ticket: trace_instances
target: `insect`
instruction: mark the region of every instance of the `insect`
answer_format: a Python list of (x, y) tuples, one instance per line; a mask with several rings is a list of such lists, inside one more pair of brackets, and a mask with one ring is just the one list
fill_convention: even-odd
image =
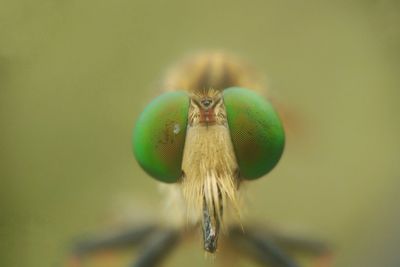
[(221, 52), (212, 52), (192, 56), (170, 70), (167, 74), (163, 86), (166, 92), (149, 103), (137, 120), (133, 133), (132, 147), (136, 160), (146, 173), (161, 183), (168, 200), (167, 215), (163, 227), (158, 224), (149, 225), (110, 237), (91, 240), (78, 244), (74, 251), (75, 258), (80, 259), (96, 251), (131, 244), (139, 244), (147, 240), (147, 245), (133, 266), (143, 267), (156, 266), (177, 245), (182, 241), (184, 235), (194, 235), (200, 232), (204, 251), (211, 254), (216, 254), (227, 249), (233, 249), (256, 260), (261, 266), (284, 267), (301, 266), (289, 256), (293, 252), (300, 252), (318, 257), (320, 266), (326, 266), (330, 254), (327, 246), (320, 242), (292, 237), (273, 231), (264, 232), (257, 227), (242, 225), (239, 220), (242, 207), (240, 193), (242, 184), (265, 176), (277, 165), (283, 153), (285, 141), (284, 127), (278, 114), (273, 105), (260, 94), (263, 87), (255, 72), (240, 60)]

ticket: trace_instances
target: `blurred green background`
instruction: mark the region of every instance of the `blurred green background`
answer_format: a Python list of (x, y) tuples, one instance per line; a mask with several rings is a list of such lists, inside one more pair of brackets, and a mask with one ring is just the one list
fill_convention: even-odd
[[(268, 177), (249, 184), (246, 189), (251, 193), (248, 216), (255, 220), (302, 231), (329, 241), (336, 246), (336, 266), (400, 266), (398, 250), (400, 243), (400, 200), (399, 133), (400, 5), (398, 1), (208, 1), (67, 1), (63, 0), (13, 1), (2, 0), (0, 10), (0, 191), (0, 266), (62, 266), (67, 246), (73, 238), (85, 233), (103, 230), (128, 220), (141, 221), (155, 217), (162, 205), (155, 181), (145, 176), (132, 157), (130, 146), (131, 132), (135, 119), (146, 104), (162, 90), (157, 85), (166, 68), (188, 52), (207, 49), (225, 49), (244, 57), (267, 74), (270, 88), (274, 96), (295, 114), (300, 123), (298, 134), (290, 135), (286, 151), (278, 168)], [(200, 246), (195, 243), (192, 247), (179, 249), (168, 262), (167, 266), (204, 266), (205, 262)]]

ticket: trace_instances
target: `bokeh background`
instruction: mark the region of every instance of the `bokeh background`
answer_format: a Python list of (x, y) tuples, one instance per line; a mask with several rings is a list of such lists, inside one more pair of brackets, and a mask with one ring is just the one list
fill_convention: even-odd
[[(248, 218), (303, 232), (328, 241), (336, 247), (336, 266), (356, 267), (361, 266), (400, 266), (400, 209), (399, 135), (400, 3), (394, 0), (368, 1), (226, 1), (125, 1), (55, 1), (51, 0), (21, 1), (2, 0), (0, 12), (0, 266), (64, 266), (65, 254), (69, 242), (78, 235), (101, 231), (130, 220), (143, 221), (157, 217), (162, 202), (155, 182), (141, 171), (131, 154), (130, 140), (133, 123), (144, 106), (162, 90), (157, 85), (168, 66), (189, 52), (207, 49), (222, 49), (236, 53), (251, 62), (267, 75), (270, 91), (288, 111), (295, 123), (286, 151), (280, 164), (268, 177), (249, 184), (246, 189), (250, 192)], [(198, 266), (211, 265), (210, 260), (205, 260), (199, 243), (178, 249), (167, 262), (166, 266)]]

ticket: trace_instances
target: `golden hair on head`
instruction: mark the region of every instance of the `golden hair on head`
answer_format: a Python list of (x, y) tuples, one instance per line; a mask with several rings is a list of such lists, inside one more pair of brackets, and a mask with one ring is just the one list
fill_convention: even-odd
[[(183, 175), (179, 185), (167, 185), (171, 197), (169, 203), (175, 203), (175, 208), (168, 206), (169, 217), (180, 218), (178, 225), (185, 221), (196, 223), (202, 221), (205, 246), (205, 250), (212, 252), (216, 249), (216, 244), (220, 228), (224, 229), (224, 223), (226, 223), (226, 214), (233, 214), (236, 218), (240, 217), (239, 210), (239, 188), (241, 180), (238, 176), (238, 165), (230, 135), (224, 103), (222, 99), (222, 90), (234, 86), (249, 88), (258, 91), (264, 89), (260, 77), (255, 70), (246, 63), (234, 57), (222, 52), (207, 52), (189, 56), (168, 70), (162, 86), (166, 91), (185, 90), (190, 93), (190, 101), (185, 146), (182, 163), (182, 169)], [(181, 213), (170, 216), (171, 209)], [(208, 239), (210, 244), (206, 245)]]

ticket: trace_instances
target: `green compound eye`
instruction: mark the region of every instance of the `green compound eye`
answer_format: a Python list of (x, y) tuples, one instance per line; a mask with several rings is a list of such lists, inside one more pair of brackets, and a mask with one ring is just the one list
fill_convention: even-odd
[(187, 94), (183, 92), (170, 92), (162, 95), (153, 100), (145, 109), (140, 116), (136, 124), (133, 134), (132, 146), (135, 157), (142, 168), (151, 176), (160, 181), (168, 183), (175, 183), (181, 176), (181, 168), (186, 132), (189, 104), (189, 98)]
[(224, 90), (223, 95), (231, 137), (238, 163), (241, 177), (250, 180), (258, 178), (266, 174), (273, 169), (278, 162), (283, 152), (285, 136), (281, 122), (276, 112), (270, 103), (266, 101), (259, 95), (249, 90), (237, 87), (234, 87)]

